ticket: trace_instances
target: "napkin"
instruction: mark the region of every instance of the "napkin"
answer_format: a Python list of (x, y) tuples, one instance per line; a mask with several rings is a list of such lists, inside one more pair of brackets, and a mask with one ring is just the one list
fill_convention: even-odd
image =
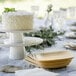
[(59, 74), (57, 73), (52, 72), (44, 70), (45, 69), (39, 68), (35, 68), (33, 69), (21, 70), (19, 70), (15, 72), (15, 76), (59, 76)]
[(64, 46), (67, 48), (76, 49), (76, 42), (67, 42), (67, 44), (66, 42)]
[(74, 32), (68, 32), (70, 33), (66, 33), (65, 36), (66, 37), (72, 37), (76, 38), (76, 33)]

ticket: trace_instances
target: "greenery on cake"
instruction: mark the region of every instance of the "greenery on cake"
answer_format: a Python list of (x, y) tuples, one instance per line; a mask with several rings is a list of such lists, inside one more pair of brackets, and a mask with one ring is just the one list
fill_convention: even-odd
[(16, 11), (15, 8), (4, 8), (4, 12), (15, 12)]

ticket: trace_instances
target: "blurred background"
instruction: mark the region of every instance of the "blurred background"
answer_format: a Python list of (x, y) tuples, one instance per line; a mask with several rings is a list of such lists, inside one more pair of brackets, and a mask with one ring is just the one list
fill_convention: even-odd
[[(52, 4), (53, 6), (53, 10), (59, 10), (57, 9), (62, 8), (75, 7), (76, 5), (76, 0), (0, 0), (0, 15), (5, 7), (10, 7), (11, 8), (12, 7), (17, 9), (18, 10), (22, 10), (33, 11), (37, 11), (38, 15), (44, 16), (46, 9), (47, 5)], [(35, 8), (32, 6), (37, 6)]]
[(39, 18), (44, 18), (46, 15), (46, 10), (48, 5), (51, 4), (53, 5), (52, 11), (54, 12), (52, 13), (58, 14), (58, 12), (61, 8), (61, 10), (65, 10), (66, 8), (67, 12), (65, 13), (64, 14), (64, 15), (67, 14), (68, 18), (72, 17), (70, 18), (75, 18), (76, 20), (76, 0), (0, 0), (0, 22), (1, 20), (1, 16), (3, 11), (5, 7), (10, 8), (15, 8), (17, 10), (25, 10), (26, 11), (35, 13), (35, 15)]

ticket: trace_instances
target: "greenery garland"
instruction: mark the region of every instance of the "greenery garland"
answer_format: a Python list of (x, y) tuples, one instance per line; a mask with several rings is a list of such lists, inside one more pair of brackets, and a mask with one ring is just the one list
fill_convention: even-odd
[(49, 47), (55, 44), (55, 41), (56, 37), (63, 34), (63, 32), (58, 32), (60, 33), (54, 32), (54, 31), (52, 27), (53, 26), (49, 26), (49, 28), (41, 28), (39, 31), (27, 33), (24, 33), (24, 37), (25, 36), (38, 37), (43, 39), (43, 43), (42, 43), (38, 45), (31, 46), (27, 46), (26, 49), (29, 53), (31, 49), (44, 49), (45, 47)]

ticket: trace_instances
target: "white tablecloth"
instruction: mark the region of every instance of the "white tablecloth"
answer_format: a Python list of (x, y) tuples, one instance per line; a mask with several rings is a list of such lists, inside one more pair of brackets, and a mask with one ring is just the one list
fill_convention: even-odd
[[(13, 60), (9, 59), (8, 55), (9, 57), (9, 48), (1, 48), (0, 51), (0, 67), (4, 65), (12, 65), (21, 66), (26, 69), (29, 68), (33, 68), (35, 67), (31, 65), (27, 62), (23, 60)], [(74, 54), (75, 57), (74, 58), (68, 67), (59, 69), (51, 69), (49, 70), (60, 74), (60, 76), (76, 76), (76, 51), (73, 51), (71, 50)], [(70, 39), (71, 40), (64, 38), (63, 37), (61, 41), (57, 41), (57, 44), (52, 46), (53, 47), (47, 48), (45, 49), (51, 51), (55, 50), (56, 52), (57, 48), (59, 50), (66, 50), (63, 46), (63, 44), (67, 41), (73, 41)], [(13, 73), (6, 73), (0, 72), (0, 76), (15, 76), (15, 74)], [(38, 50), (37, 49), (37, 51), (38, 51)]]

